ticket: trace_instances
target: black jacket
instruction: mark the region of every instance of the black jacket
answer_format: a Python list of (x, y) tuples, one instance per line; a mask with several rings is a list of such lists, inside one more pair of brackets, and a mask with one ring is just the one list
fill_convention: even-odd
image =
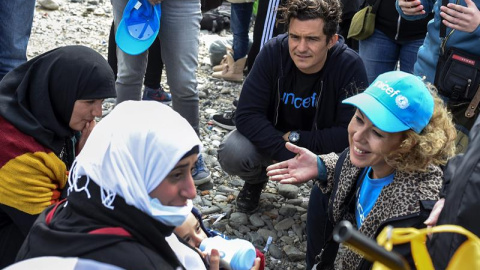
[[(236, 126), (239, 132), (249, 139), (262, 153), (274, 160), (281, 161), (295, 156), (285, 148), (285, 142), (282, 137), (284, 133), (276, 128), (278, 121), (278, 108), (280, 100), (280, 92), (287, 76), (292, 76), (294, 63), (289, 54), (288, 45), (288, 34), (282, 34), (272, 39), (266, 44), (256, 58), (254, 66), (245, 80), (240, 97), (236, 115)], [(341, 104), (342, 100), (366, 88), (368, 84), (365, 68), (363, 62), (356, 52), (347, 47), (344, 43), (343, 37), (339, 36), (339, 40), (329, 51), (323, 70), (322, 89), (320, 95), (312, 130), (301, 130), (298, 145), (306, 148), (316, 153), (340, 152), (348, 146), (347, 127), (355, 110), (349, 105)]]
[[(452, 224), (461, 226), (480, 237), (480, 217), (478, 213), (480, 206), (480, 153), (479, 149), (480, 145), (480, 138), (479, 134), (480, 128), (480, 118), (477, 119), (469, 134), (469, 142), (467, 150), (464, 154), (459, 154), (449, 161), (445, 170), (445, 184), (446, 194), (444, 207), (438, 219), (437, 225)], [(429, 250), (436, 269), (445, 269), (456, 250), (466, 239), (460, 234), (445, 233), (433, 234), (429, 246)]]
[[(36, 257), (45, 256), (76, 257), (95, 260), (128, 269), (184, 269), (174, 252), (164, 238), (172, 233), (174, 228), (166, 226), (134, 207), (126, 204), (123, 198), (116, 196), (112, 205), (113, 209), (105, 208), (100, 199), (100, 188), (91, 180), (88, 185), (91, 198), (87, 198), (86, 192), (73, 192), (68, 197), (68, 201), (60, 204), (53, 213), (53, 217), (48, 223), (46, 220), (49, 213), (53, 212), (54, 205), (46, 209), (37, 219), (19, 252), (16, 259), (18, 261)], [(94, 230), (119, 227), (128, 232), (130, 236), (107, 233), (93, 234)]]

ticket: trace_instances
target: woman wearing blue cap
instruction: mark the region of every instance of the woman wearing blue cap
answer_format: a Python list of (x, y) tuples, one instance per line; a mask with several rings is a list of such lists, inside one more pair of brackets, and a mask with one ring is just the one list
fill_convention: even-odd
[[(321, 256), (322, 265), (340, 266), (344, 269), (361, 269), (371, 267), (370, 263), (346, 246), (342, 246), (343, 251), (338, 253), (338, 244), (334, 243), (330, 236), (334, 225), (345, 219), (356, 225), (359, 231), (372, 239), (387, 225), (398, 227), (425, 227), (424, 223), (435, 202), (439, 197), (443, 174), (439, 165), (445, 164), (455, 151), (454, 141), (456, 134), (451, 118), (442, 101), (435, 92), (430, 90), (432, 86), (424, 84), (419, 77), (399, 71), (383, 73), (363, 92), (342, 101), (356, 107), (356, 112), (348, 126), (349, 146), (340, 156), (334, 153), (318, 156), (306, 149), (287, 143), (286, 147), (297, 155), (296, 157), (270, 166), (267, 170), (271, 180), (286, 184), (299, 184), (315, 178), (315, 184), (310, 197), (309, 212), (321, 211), (318, 205), (312, 204), (320, 192), (330, 195), (327, 212), (330, 221), (307, 220), (307, 238), (315, 237), (309, 233), (308, 228), (315, 228), (314, 236), (322, 228), (326, 241), (323, 247), (326, 251)], [(396, 251), (410, 259), (410, 247), (399, 247)]]

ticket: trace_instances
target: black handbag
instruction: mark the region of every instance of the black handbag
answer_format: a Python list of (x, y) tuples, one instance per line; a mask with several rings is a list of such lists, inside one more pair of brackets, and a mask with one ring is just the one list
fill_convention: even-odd
[[(452, 47), (447, 51), (445, 51), (445, 47), (446, 43), (455, 30), (454, 28), (446, 36), (446, 26), (441, 22), (439, 35), (441, 40), (441, 44), (438, 61), (436, 68), (435, 80), (434, 84), (441, 95), (455, 102), (470, 102), (474, 97), (480, 86), (480, 56), (472, 54), (454, 47)], [(448, 0), (442, 0), (442, 5), (448, 4)], [(457, 5), (459, 1), (457, 0)]]

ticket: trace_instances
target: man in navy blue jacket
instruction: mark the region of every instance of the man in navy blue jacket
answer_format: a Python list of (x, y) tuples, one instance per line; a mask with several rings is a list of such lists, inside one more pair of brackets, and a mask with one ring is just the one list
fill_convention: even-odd
[(294, 156), (285, 147), (285, 142), (289, 141), (319, 154), (323, 153), (340, 152), (348, 146), (347, 126), (355, 111), (351, 106), (340, 103), (343, 99), (354, 94), (368, 86), (366, 73), (363, 63), (358, 54), (346, 46), (343, 38), (336, 33), (341, 15), (341, 7), (338, 0), (291, 0), (281, 9), (288, 33), (273, 38), (264, 46), (258, 55), (251, 71), (245, 80), (236, 112), (236, 130), (232, 131), (224, 140), (218, 152), (219, 161), (222, 167), (228, 174), (241, 176), (245, 183), (236, 201), (238, 211), (250, 213), (257, 210), (262, 189), (268, 179), (264, 169), (273, 162), (286, 160)]

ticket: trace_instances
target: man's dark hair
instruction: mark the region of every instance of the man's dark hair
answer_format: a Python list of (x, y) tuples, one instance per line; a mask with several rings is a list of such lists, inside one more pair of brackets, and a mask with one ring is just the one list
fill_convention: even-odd
[(282, 16), (281, 23), (285, 23), (286, 29), (288, 29), (290, 23), (293, 18), (303, 21), (321, 18), (324, 22), (323, 32), (327, 37), (327, 42), (337, 33), (338, 27), (341, 20), (341, 3), (337, 0), (289, 0), (285, 6), (279, 8), (279, 11), (282, 12)]

